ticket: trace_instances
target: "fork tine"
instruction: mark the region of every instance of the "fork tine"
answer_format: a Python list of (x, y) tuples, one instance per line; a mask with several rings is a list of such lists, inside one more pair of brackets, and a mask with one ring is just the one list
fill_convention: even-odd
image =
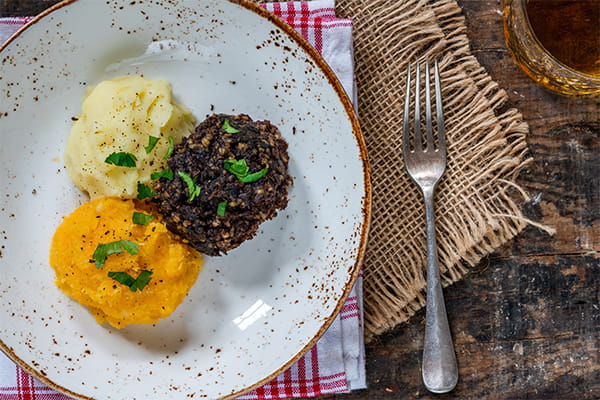
[(410, 121), (409, 123), (410, 115), (410, 97), (411, 75), (411, 64), (409, 63), (407, 67), (406, 89), (405, 98), (404, 108), (403, 129), (403, 136), (402, 140), (403, 154), (407, 154), (410, 150), (410, 144), (409, 146), (410, 136)]
[(434, 65), (435, 85), (436, 107), (437, 115), (438, 145), (439, 151), (443, 153), (445, 158), (446, 150), (445, 135), (444, 120), (442, 104), (442, 100), (440, 80), (439, 70), (438, 66), (438, 62), (436, 59)]
[(425, 95), (426, 117), (426, 147), (427, 151), (434, 151), (433, 139), (432, 124), (431, 101), (430, 78), (430, 69), (429, 60), (426, 60), (425, 69)]
[(413, 143), (415, 151), (422, 151), (422, 139), (421, 135), (420, 108), (420, 63), (418, 62), (416, 63), (415, 84), (415, 104), (414, 127), (413, 126), (414, 134), (414, 143)]

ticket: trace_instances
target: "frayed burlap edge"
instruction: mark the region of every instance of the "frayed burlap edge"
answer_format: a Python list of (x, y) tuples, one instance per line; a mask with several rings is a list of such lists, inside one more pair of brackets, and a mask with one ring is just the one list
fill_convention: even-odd
[(517, 110), (505, 108), (507, 96), (489, 76), (471, 53), (461, 10), (454, 0), (338, 0), (337, 9), (340, 16), (353, 19), (357, 81), (359, 93), (359, 115), (368, 150), (372, 176), (373, 202), (372, 222), (365, 260), (364, 278), (365, 300), (365, 335), (367, 341), (405, 321), (425, 305), (426, 238), (423, 201), (417, 188), (404, 171), (401, 149), (402, 112), (406, 65), (422, 58), (440, 59), (448, 149), (448, 163), (445, 176), (438, 186), (436, 201), (437, 234), (440, 264), (445, 286), (458, 281), (485, 256), (515, 236), (530, 222), (525, 219), (513, 195), (517, 192), (527, 201), (527, 195), (514, 183), (519, 171), (529, 162), (525, 137), (529, 129)]

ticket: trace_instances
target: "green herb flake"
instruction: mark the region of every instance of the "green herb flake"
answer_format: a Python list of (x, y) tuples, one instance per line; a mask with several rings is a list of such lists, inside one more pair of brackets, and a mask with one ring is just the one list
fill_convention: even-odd
[(118, 272), (112, 271), (108, 272), (108, 276), (114, 280), (128, 287), (133, 292), (142, 291), (146, 285), (150, 282), (153, 272), (146, 270), (142, 270), (138, 276), (135, 280), (132, 276), (125, 272)]
[(163, 159), (165, 159), (169, 158), (172, 154), (174, 150), (174, 147), (175, 145), (173, 136), (169, 136), (168, 138), (169, 146), (167, 151)]
[(153, 196), (157, 194), (156, 192), (147, 185), (145, 184), (137, 183), (137, 188), (138, 192), (137, 199), (142, 200)]
[(241, 131), (237, 129), (230, 125), (230, 123), (228, 119), (225, 119), (223, 123), (222, 128), (226, 133), (235, 134), (233, 133), (238, 133)]
[(223, 217), (225, 216), (226, 208), (227, 208), (228, 200), (227, 202), (226, 200), (219, 203), (217, 209), (217, 215)]
[(165, 169), (165, 170), (157, 172), (151, 174), (151, 179), (154, 180), (161, 178), (165, 178), (169, 180), (173, 180), (174, 179), (174, 175), (172, 170), (168, 169)]
[(132, 285), (131, 290), (133, 291), (137, 290), (142, 291), (143, 288), (150, 282), (153, 272), (151, 271), (146, 270), (142, 270), (136, 279), (134, 284)]
[(106, 259), (109, 255), (127, 252), (132, 255), (138, 254), (139, 249), (139, 245), (133, 242), (126, 240), (117, 241), (104, 244), (100, 243), (98, 245), (92, 256), (96, 267), (101, 268), (105, 265)]
[(149, 136), (149, 140), (148, 145), (144, 147), (146, 154), (150, 154), (160, 139), (160, 137)]
[(130, 288), (132, 287), (136, 280), (126, 272), (120, 272), (110, 271), (109, 273), (108, 271), (108, 276), (114, 280)]
[(134, 224), (143, 225), (148, 225), (149, 221), (155, 220), (153, 216), (138, 212), (134, 212), (132, 217), (132, 221)]
[(123, 167), (136, 167), (136, 163), (137, 159), (133, 154), (126, 152), (113, 152), (105, 159), (105, 163)]
[(246, 163), (245, 159), (235, 160), (237, 159), (230, 159), (224, 161), (224, 168), (236, 176), (240, 182), (246, 183), (250, 183), (255, 182), (265, 176), (268, 172), (268, 168), (264, 168), (257, 172), (253, 173), (249, 173), (249, 168)]
[(244, 183), (250, 183), (255, 182), (265, 176), (268, 172), (268, 168), (263, 168), (263, 169), (259, 171), (242, 177), (238, 177), (239, 180)]
[(238, 177), (248, 175), (249, 171), (249, 168), (246, 163), (245, 159), (238, 160), (234, 159), (229, 159), (224, 161), (224, 168)]
[(201, 187), (197, 185), (195, 179), (194, 179), (188, 174), (184, 172), (178, 170), (178, 174), (187, 186), (188, 191), (189, 195), (189, 200), (190, 202), (194, 200), (199, 195), (201, 191)]

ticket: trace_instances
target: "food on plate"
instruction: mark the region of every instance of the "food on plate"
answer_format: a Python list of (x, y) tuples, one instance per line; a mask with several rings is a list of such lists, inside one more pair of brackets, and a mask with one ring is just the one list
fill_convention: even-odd
[(202, 265), (202, 256), (166, 228), (149, 204), (145, 204), (136, 200), (102, 197), (83, 204), (65, 218), (56, 231), (52, 240), (50, 254), (50, 264), (56, 272), (56, 285), (66, 294), (87, 307), (99, 323), (107, 322), (114, 327), (122, 328), (130, 324), (154, 323), (172, 313), (182, 301), (195, 282)]
[(82, 112), (73, 124), (65, 153), (65, 163), (72, 181), (90, 195), (91, 200), (80, 206), (63, 220), (55, 232), (50, 248), (50, 263), (56, 274), (55, 284), (66, 294), (88, 308), (98, 322), (122, 328), (130, 324), (153, 323), (170, 315), (183, 300), (195, 282), (202, 265), (202, 255), (222, 255), (253, 237), (261, 223), (272, 218), (287, 205), (287, 195), (292, 179), (288, 173), (287, 145), (277, 128), (268, 121), (254, 121), (246, 115), (212, 115), (194, 129), (195, 119), (187, 108), (172, 101), (170, 84), (163, 80), (151, 80), (138, 76), (128, 76), (102, 82), (90, 90), (83, 101)]
[(277, 211), (286, 207), (288, 188), (292, 180), (288, 172), (288, 161), (287, 144), (282, 138), (278, 129), (268, 121), (254, 121), (246, 115), (212, 115), (200, 124), (194, 133), (177, 145), (168, 161), (168, 176), (159, 177), (155, 188), (157, 194), (152, 198), (169, 229), (185, 239), (200, 252), (211, 256), (224, 254), (254, 236), (260, 224), (276, 215)]
[(102, 82), (89, 90), (83, 101), (81, 114), (75, 120), (70, 133), (65, 153), (65, 163), (69, 176), (79, 188), (89, 193), (92, 199), (108, 196), (127, 198), (135, 198), (138, 193), (138, 184), (149, 185), (152, 173), (163, 168), (168, 154), (176, 143), (194, 131), (195, 119), (187, 108), (173, 102), (170, 83), (162, 79), (151, 80), (138, 76), (125, 76)]

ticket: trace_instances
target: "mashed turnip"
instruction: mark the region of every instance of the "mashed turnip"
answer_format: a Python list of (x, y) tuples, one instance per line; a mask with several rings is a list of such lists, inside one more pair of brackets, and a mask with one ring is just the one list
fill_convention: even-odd
[[(56, 285), (66, 294), (88, 308), (99, 323), (107, 322), (118, 329), (130, 324), (153, 323), (170, 315), (183, 300), (195, 282), (202, 265), (202, 255), (167, 230), (148, 206), (136, 201), (105, 197), (83, 204), (65, 218), (54, 234), (50, 252), (50, 264), (56, 272)], [(102, 258), (97, 253), (97, 248), (125, 241), (137, 250), (134, 255), (124, 248), (118, 253), (106, 252)], [(145, 276), (144, 283), (136, 285), (119, 278), (126, 274), (135, 280)], [(137, 213), (138, 221), (134, 224), (134, 213)]]

